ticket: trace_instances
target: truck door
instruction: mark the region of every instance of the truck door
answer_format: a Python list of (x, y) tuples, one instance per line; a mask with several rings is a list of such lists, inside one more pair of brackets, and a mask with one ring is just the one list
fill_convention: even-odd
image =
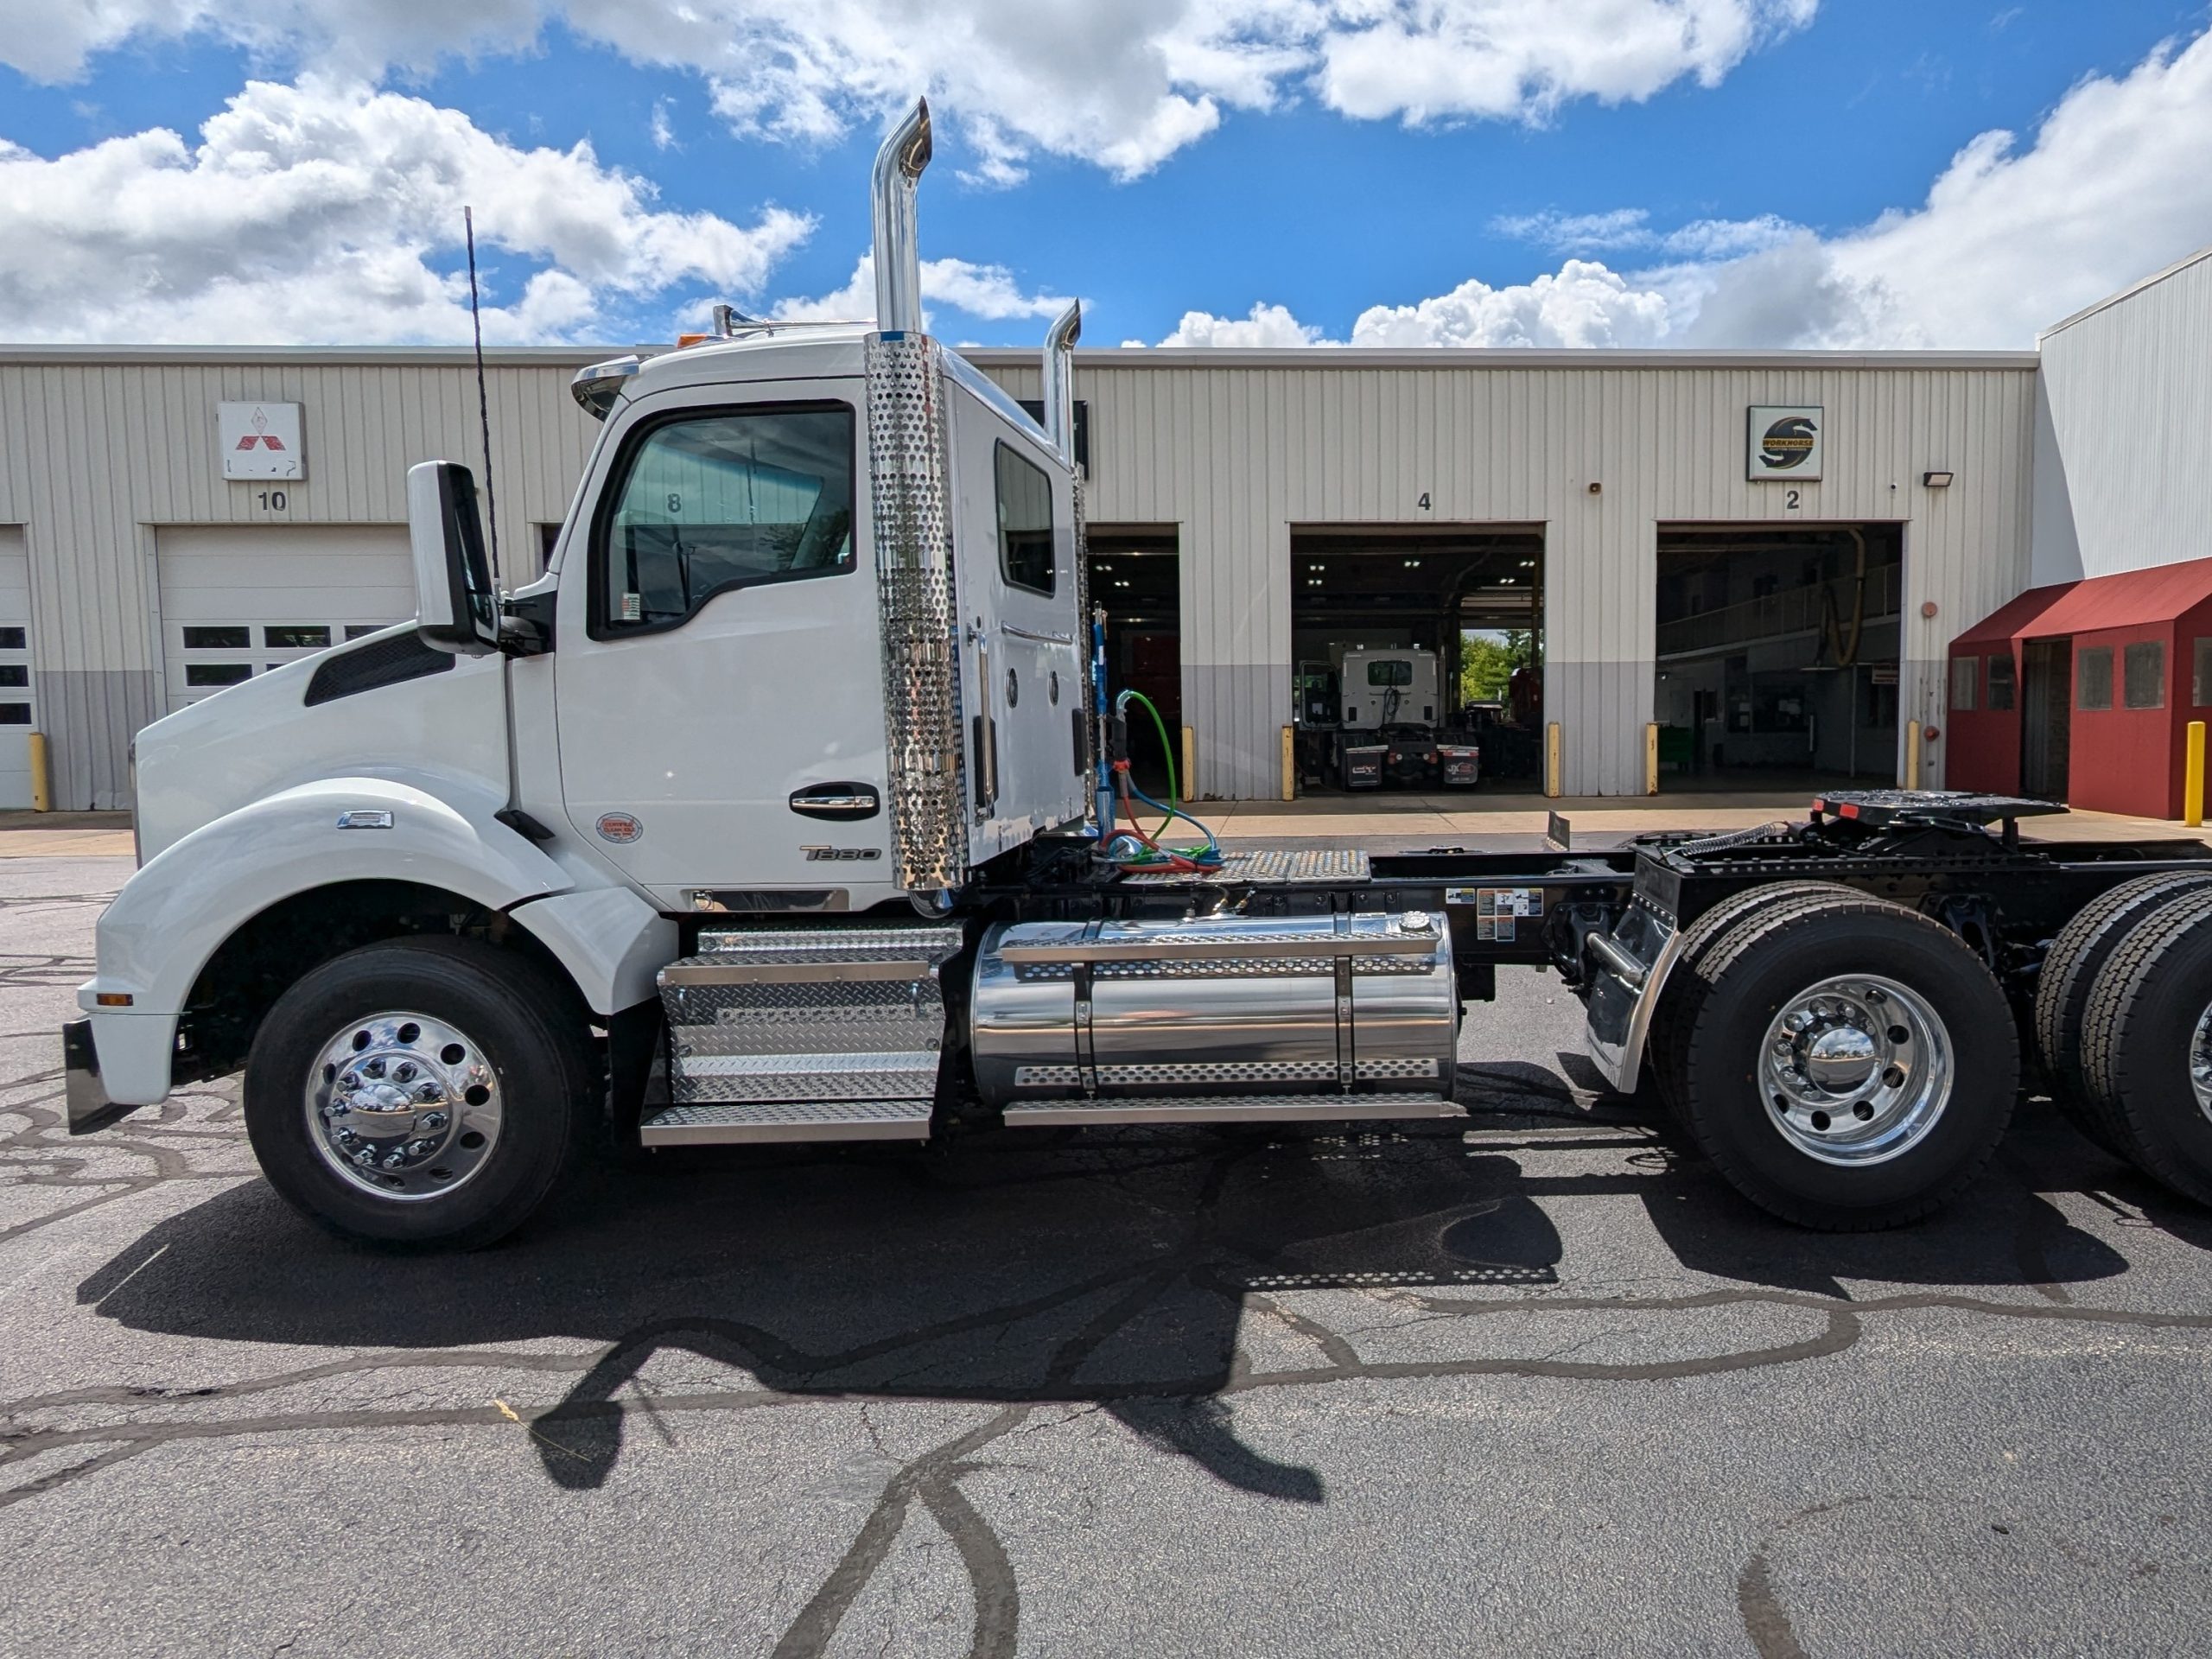
[(1073, 487), (1064, 472), (1034, 450), (1023, 435), (987, 405), (962, 405), (955, 430), (961, 558), (960, 588), (976, 799), (984, 807), (970, 842), (978, 860), (1084, 813), (1087, 783), (1077, 763), (1077, 712), (1082, 706), (1084, 655), (1076, 609)]
[(566, 813), (575, 833), (671, 908), (692, 908), (695, 893), (843, 892), (856, 909), (891, 887), (878, 620), (873, 575), (857, 556), (853, 526), (866, 509), (859, 382), (814, 380), (777, 385), (675, 389), (621, 411), (601, 450), (585, 499), (594, 505), (564, 551), (555, 664), (558, 741)]

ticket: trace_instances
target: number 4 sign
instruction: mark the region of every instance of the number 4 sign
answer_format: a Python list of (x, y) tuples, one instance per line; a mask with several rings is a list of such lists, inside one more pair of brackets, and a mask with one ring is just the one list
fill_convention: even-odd
[(301, 404), (290, 403), (223, 403), (219, 405), (219, 442), (223, 477), (231, 480), (301, 480), (305, 476)]

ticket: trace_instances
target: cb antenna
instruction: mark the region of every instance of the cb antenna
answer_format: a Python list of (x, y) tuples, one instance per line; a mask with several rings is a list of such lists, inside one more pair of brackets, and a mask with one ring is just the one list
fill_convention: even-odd
[(477, 267), (473, 227), (473, 208), (464, 206), (464, 221), (467, 257), (475, 370), (485, 466), (484, 485), (489, 530), (489, 558), (493, 594), (501, 592), (496, 503), (493, 483), (493, 457), (481, 329)]

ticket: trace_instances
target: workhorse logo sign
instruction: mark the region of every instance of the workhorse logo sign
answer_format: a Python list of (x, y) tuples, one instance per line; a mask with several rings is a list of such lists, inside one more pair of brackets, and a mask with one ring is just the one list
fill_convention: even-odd
[(1816, 480), (1821, 477), (1823, 410), (1819, 406), (1800, 407), (1752, 406), (1748, 412), (1747, 478), (1752, 480), (1785, 479), (1794, 482)]

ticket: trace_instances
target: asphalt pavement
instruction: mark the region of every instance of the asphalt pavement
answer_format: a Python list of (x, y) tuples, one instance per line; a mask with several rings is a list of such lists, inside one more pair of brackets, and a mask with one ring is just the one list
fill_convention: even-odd
[(0, 861), (0, 1652), (10, 1654), (694, 1655), (2011, 1654), (2198, 1652), (2212, 1604), (2210, 1213), (2169, 1199), (2029, 1099), (1989, 1175), (1943, 1217), (1895, 1234), (1838, 1239), (1791, 1230), (1752, 1211), (1632, 1103), (1606, 1094), (1580, 1048), (1579, 1007), (1553, 977), (1514, 969), (1465, 1030), (1462, 1122), (1352, 1129), (1012, 1131), (940, 1149), (708, 1150), (591, 1171), (504, 1245), (474, 1255), (385, 1256), (346, 1248), (294, 1217), (254, 1175), (231, 1084), (201, 1087), (81, 1141), (61, 1128), (57, 1030), (89, 965), (92, 921), (129, 860), (32, 856)]

